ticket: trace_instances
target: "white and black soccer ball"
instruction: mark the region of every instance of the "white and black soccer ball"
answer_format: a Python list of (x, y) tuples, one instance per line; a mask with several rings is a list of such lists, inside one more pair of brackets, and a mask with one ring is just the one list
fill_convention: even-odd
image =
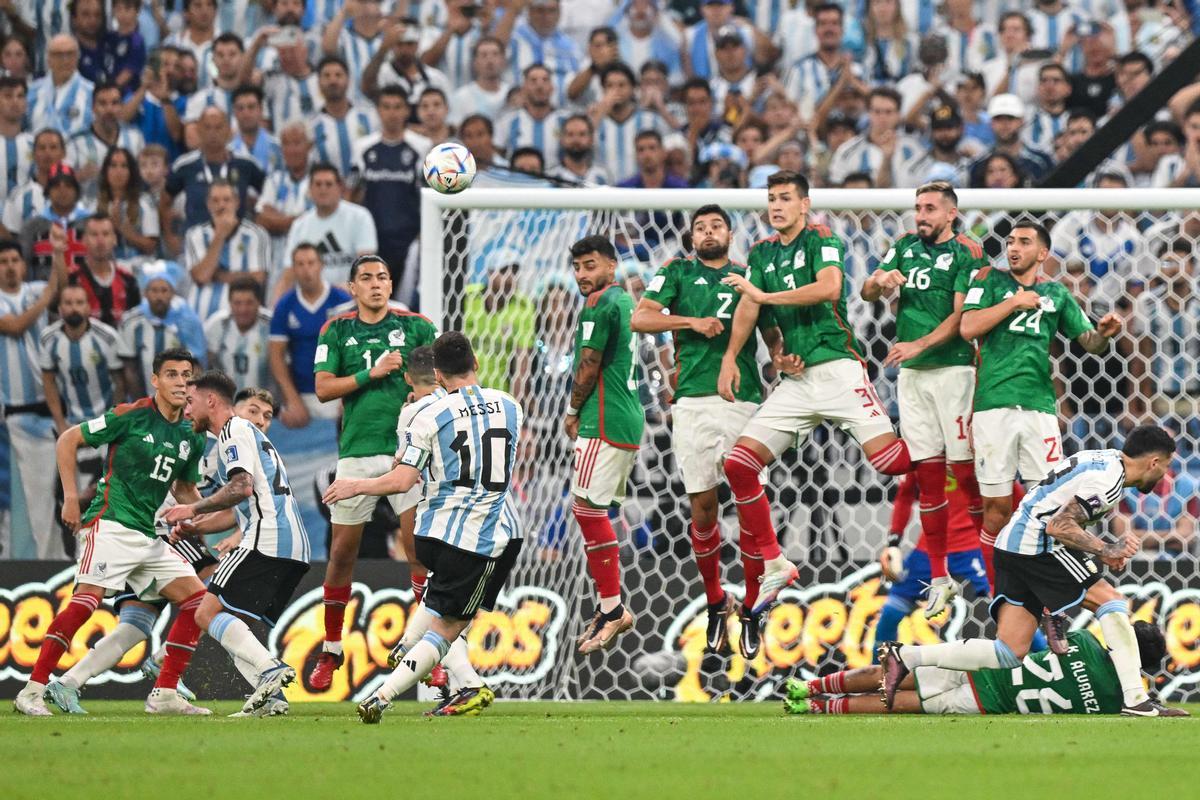
[(430, 188), (445, 194), (455, 194), (469, 188), (476, 174), (476, 165), (474, 157), (468, 149), (460, 144), (447, 142), (437, 145), (428, 152), (423, 165), (425, 179)]

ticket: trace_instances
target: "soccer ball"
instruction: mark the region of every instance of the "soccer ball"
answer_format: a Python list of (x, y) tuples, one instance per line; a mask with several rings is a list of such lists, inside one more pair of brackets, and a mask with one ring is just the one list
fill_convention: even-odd
[(441, 193), (450, 194), (459, 193), (470, 186), (476, 174), (476, 165), (474, 157), (468, 149), (460, 144), (447, 142), (435, 146), (426, 156), (423, 167), (426, 181), (431, 188)]

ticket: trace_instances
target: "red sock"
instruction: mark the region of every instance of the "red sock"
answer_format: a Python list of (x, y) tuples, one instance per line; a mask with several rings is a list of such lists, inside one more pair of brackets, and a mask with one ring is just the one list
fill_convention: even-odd
[(179, 613), (168, 633), (164, 658), (160, 674), (155, 684), (155, 688), (175, 689), (182, 675), (186, 669), (195, 651), (201, 632), (195, 620), (195, 613), (206, 593), (202, 590), (187, 598), (179, 607)]
[(989, 584), (992, 588), (994, 593), (995, 586), (994, 565), (994, 545), (998, 532), (991, 532), (985, 529), (980, 533), (980, 543), (984, 561), (985, 569), (987, 573)]
[(604, 509), (595, 508), (578, 500), (573, 504), (572, 513), (579, 524), (584, 538), (589, 571), (600, 599), (620, 596), (620, 577), (619, 550), (616, 535)]
[(724, 469), (736, 503), (740, 526), (754, 538), (759, 554), (765, 562), (782, 556), (771, 518), (770, 506), (758, 476), (766, 466), (754, 451), (744, 446), (739, 445), (734, 447), (725, 460)]
[(949, 519), (948, 504), (946, 494), (946, 462), (941, 456), (917, 462), (915, 469), (919, 493), (920, 520), (929, 558), (932, 578), (947, 577), (946, 559), (948, 542), (947, 528)]
[(757, 602), (760, 585), (760, 581), (764, 571), (764, 561), (757, 548), (757, 544), (753, 536), (743, 529), (739, 534), (739, 543), (744, 573), (745, 590), (744, 595), (744, 606), (752, 609)]
[(327, 584), (323, 586), (325, 642), (341, 642), (346, 608), (352, 593), (351, 585), (339, 586), (331, 586)]
[(905, 474), (912, 470), (913, 466), (907, 445), (904, 440), (898, 438), (894, 442), (868, 458), (869, 462), (882, 474), (896, 476)]
[(694, 524), (690, 526), (691, 540), (699, 572), (702, 579), (708, 604), (712, 605), (721, 601), (725, 594), (721, 584), (720, 567), (720, 551), (722, 543), (718, 525), (714, 523), (707, 531), (699, 531)]
[(844, 715), (849, 713), (849, 697), (842, 696), (830, 698), (823, 700), (814, 699), (812, 702), (818, 712), (826, 714), (840, 714)]
[(950, 467), (960, 489), (967, 496), (967, 511), (978, 533), (982, 530), (983, 514), (983, 504), (978, 482), (976, 476), (973, 462), (951, 462)]
[(808, 683), (808, 687), (810, 695), (821, 694), (845, 694), (845, 671), (840, 671), (825, 676), (810, 680)]
[(69, 649), (70, 643), (77, 631), (91, 616), (100, 603), (100, 598), (92, 594), (76, 593), (52, 621), (43, 640), (31, 677), (32, 682), (47, 684), (62, 655)]
[(423, 572), (419, 574), (414, 571), (410, 577), (414, 600), (414, 604), (419, 604), (423, 597), (426, 587), (429, 573)]

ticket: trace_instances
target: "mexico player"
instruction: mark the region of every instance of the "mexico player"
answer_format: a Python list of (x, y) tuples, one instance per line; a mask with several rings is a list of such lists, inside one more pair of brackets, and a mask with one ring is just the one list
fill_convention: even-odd
[(478, 363), (468, 339), (459, 332), (441, 335), (433, 345), (438, 381), (448, 393), (425, 405), (411, 420), (397, 467), (377, 478), (334, 480), (323, 498), (328, 503), (358, 496), (371, 497), (406, 492), (418, 483), (422, 470), (429, 468), (429, 478), (415, 535), (417, 556), (431, 571), (423, 603), (430, 611), (429, 628), (419, 641), (401, 654), (394, 672), (357, 709), (364, 723), (378, 723), (394, 697), (412, 687), (447, 655), (452, 642), (464, 631), (487, 598), (498, 594), (515, 560), (514, 544), (519, 551), (519, 540), (511, 541), (515, 520), (507, 504), (524, 415), (518, 403), (507, 393), (479, 386), (477, 376)]
[[(1067, 612), (1081, 605), (1093, 611), (1102, 631), (1122, 692), (1122, 714), (1132, 716), (1179, 716), (1148, 697), (1140, 675), (1137, 642), (1126, 601), (1111, 584), (1101, 578), (1096, 558), (1112, 569), (1120, 570), (1141, 544), (1131, 533), (1111, 544), (1086, 531), (1085, 526), (1100, 522), (1119, 504), (1128, 486), (1150, 493), (1166, 473), (1177, 448), (1169, 432), (1152, 425), (1142, 425), (1129, 432), (1122, 450), (1085, 450), (1066, 459), (1027, 494), (995, 543), (995, 592), (990, 611), (997, 624), (996, 640), (972, 639), (925, 646), (905, 646), (893, 641), (880, 644), (885, 702), (890, 708), (908, 672), (927, 665), (957, 670), (1018, 668), (1029, 649), (1040, 619), (1058, 621)], [(1069, 648), (1065, 625), (1049, 624), (1046, 632), (1051, 651), (1064, 656)]]
[(624, 501), (627, 481), (635, 462), (644, 427), (644, 415), (635, 380), (635, 340), (630, 325), (634, 301), (620, 285), (614, 282), (617, 258), (613, 244), (603, 236), (592, 235), (575, 242), (570, 249), (576, 282), (586, 301), (579, 315), (575, 344), (575, 371), (571, 397), (563, 422), (565, 433), (576, 442), (571, 489), (574, 500), (572, 512), (582, 531), (589, 571), (599, 599), (598, 609), (577, 641), (579, 652), (587, 653), (612, 646), (618, 636), (633, 626), (633, 615), (622, 605), (619, 548), (607, 509)]
[(761, 613), (798, 574), (798, 569), (783, 556), (774, 531), (769, 504), (759, 477), (763, 469), (785, 451), (805, 439), (815, 426), (826, 420), (850, 432), (857, 439), (871, 464), (883, 474), (900, 475), (910, 471), (911, 461), (905, 441), (898, 438), (868, 376), (860, 347), (846, 321), (843, 242), (826, 227), (805, 225), (810, 206), (807, 178), (796, 172), (780, 171), (768, 178), (768, 218), (777, 234), (754, 245), (749, 254), (749, 278), (731, 274), (723, 280), (743, 295), (732, 320), (732, 331), (722, 363), (718, 385), (722, 398), (735, 401), (741, 378), (736, 358), (751, 335), (764, 304), (781, 331), (786, 353), (799, 359), (803, 372), (785, 377), (751, 419), (723, 465), (736, 502), (741, 526), (754, 537), (765, 564), (754, 613)]
[[(1047, 650), (1029, 655), (1015, 668), (962, 671), (920, 666), (904, 679), (889, 713), (959, 715), (990, 714), (1121, 714), (1124, 698), (1111, 654), (1088, 630), (1069, 633), (1065, 658)], [(784, 708), (788, 713), (877, 714), (883, 711), (878, 692), (883, 675), (882, 667), (873, 666), (836, 673), (808, 681), (789, 678)], [(1160, 669), (1168, 648), (1162, 630), (1144, 621), (1133, 622), (1140, 668), (1151, 676)]]
[[(50, 682), (45, 697), (64, 712), (86, 714), (79, 702), (80, 689), (95, 676), (113, 668), (130, 649), (151, 638), (157, 620), (166, 604), (165, 600), (155, 600), (148, 596), (140, 597), (128, 587), (111, 601), (118, 612), (118, 623), (112, 632), (96, 642), (84, 657), (58, 680)], [(235, 398), (234, 414), (249, 421), (266, 435), (274, 415), (274, 398), (266, 390), (250, 387), (240, 390)], [(193, 536), (168, 543), (189, 563), (204, 582), (215, 572), (218, 562), (200, 536)], [(209, 435), (200, 467), (201, 478), (196, 487), (203, 498), (218, 488), (217, 467), (211, 454), (218, 438)], [(165, 644), (143, 662), (142, 671), (151, 680), (157, 680), (166, 651)], [(235, 548), (241, 539), (241, 531), (236, 531), (215, 545), (214, 549), (219, 557)], [(180, 695), (191, 702), (195, 697), (180, 679), (177, 688)], [(231, 511), (226, 525), (210, 528), (217, 532), (232, 529), (235, 525)], [(174, 506), (174, 498), (169, 495), (160, 510)], [(274, 713), (287, 713), (285, 700), (282, 706), (275, 706)], [(169, 527), (158, 530), (161, 537), (169, 535)]]
[[(273, 627), (309, 567), (310, 544), (281, 459), (269, 439), (248, 421), (235, 416), (233, 406), (236, 384), (222, 372), (211, 370), (189, 380), (188, 414), (195, 430), (218, 435), (216, 450), (218, 490), (208, 497), (169, 509), (163, 517), (168, 524), (181, 524), (201, 515), (233, 510), (242, 536), (241, 543), (221, 560), (196, 615), (197, 624), (223, 646), (240, 669), (248, 664), (252, 691), (241, 713), (246, 714), (263, 706), (295, 678), (296, 670), (276, 658), (255, 638), (245, 620), (254, 619)], [(220, 520), (217, 527), (224, 527), (229, 520)]]
[[(76, 582), (71, 599), (50, 624), (31, 677), (14, 702), (17, 712), (37, 716), (50, 716), (42, 698), (51, 674), (78, 629), (88, 620), (106, 594), (114, 594), (129, 585), (140, 594), (152, 591), (179, 606), (179, 613), (168, 634), (164, 665), (144, 708), (151, 714), (207, 714), (212, 712), (193, 706), (177, 693), (177, 681), (189, 663), (199, 637), (195, 614), (204, 595), (204, 587), (187, 561), (155, 534), (154, 516), (169, 491), (184, 502), (199, 498), (195, 488), (205, 442), (183, 417), (188, 381), (197, 362), (189, 351), (175, 348), (162, 351), (154, 358), (152, 378), (155, 395), (116, 408), (81, 425), (73, 426), (60, 436), (56, 450), (58, 468), (64, 490), (63, 523), (79, 533)], [(78, 448), (83, 445), (94, 447), (109, 445), (106, 472), (82, 521), (74, 482)]]
[[(710, 653), (724, 649), (727, 639), (727, 620), (735, 605), (722, 589), (720, 565), (722, 539), (718, 526), (718, 487), (723, 481), (722, 462), (763, 398), (755, 338), (749, 337), (737, 355), (740, 383), (733, 402), (727, 402), (717, 394), (717, 380), (729, 337), (729, 327), (740, 296), (720, 281), (729, 274), (745, 274), (744, 266), (732, 264), (728, 256), (731, 235), (729, 214), (717, 204), (699, 207), (692, 216), (690, 229), (696, 258), (676, 258), (660, 269), (647, 287), (632, 316), (631, 328), (638, 333), (673, 332), (676, 366), (672, 418), (672, 451), (689, 497), (692, 515), (690, 537), (708, 603), (706, 646)], [(757, 617), (748, 612), (755, 605), (763, 562), (753, 538), (742, 530), (739, 541), (745, 578), (745, 592), (741, 618), (743, 656), (755, 658), (758, 648)], [(782, 348), (780, 333), (764, 314), (759, 328), (771, 352)]]
[(1016, 220), (1007, 238), (1008, 270), (984, 268), (971, 281), (963, 309), (961, 332), (963, 339), (979, 341), (979, 358), (973, 404), (973, 436), (976, 471), (983, 499), (984, 512), (982, 537), (986, 554), (1012, 515), (1011, 484), (1018, 474), (1027, 485), (1041, 481), (1063, 458), (1057, 411), (1057, 399), (1051, 371), (1050, 351), (1057, 332), (1077, 341), (1089, 353), (1105, 352), (1111, 339), (1122, 331), (1122, 321), (1115, 313), (1104, 316), (1095, 329), (1066, 286), (1042, 278), (1041, 269), (1050, 251), (1050, 236), (1045, 227), (1027, 217)]
[[(399, 413), (411, 391), (400, 370), (411, 349), (431, 343), (436, 333), (433, 324), (422, 315), (390, 309), (388, 302), (393, 288), (387, 264), (376, 255), (360, 256), (351, 266), (349, 287), (357, 308), (352, 312), (329, 320), (319, 337), (314, 364), (316, 394), (321, 403), (342, 398), (344, 409), (339, 445), (338, 478), (375, 477), (389, 473), (397, 446), (396, 431)], [(344, 617), (364, 525), (371, 517), (377, 501), (369, 497), (356, 497), (331, 507), (332, 537), (324, 584), (324, 646), (308, 679), (312, 688), (323, 691), (331, 685), (333, 673), (341, 664)]]
[(898, 394), (901, 433), (913, 459), (920, 498), (920, 518), (932, 576), (924, 615), (930, 618), (940, 613), (958, 591), (947, 570), (949, 512), (945, 490), (947, 463), (967, 498), (967, 507), (977, 531), (982, 523), (982, 507), (969, 437), (975, 375), (973, 348), (959, 336), (960, 317), (968, 285), (973, 273), (988, 265), (981, 245), (964, 234), (956, 235), (957, 195), (949, 183), (940, 180), (917, 188), (915, 210), (917, 230), (898, 239), (860, 290), (862, 299), (871, 303), (895, 289), (900, 289), (896, 316), (897, 342), (885, 358), (884, 367), (899, 365)]

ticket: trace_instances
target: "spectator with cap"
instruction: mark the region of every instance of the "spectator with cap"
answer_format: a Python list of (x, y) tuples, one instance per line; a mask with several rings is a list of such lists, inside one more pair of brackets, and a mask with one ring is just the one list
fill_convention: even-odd
[(681, 57), (682, 36), (678, 28), (661, 11), (660, 0), (630, 0), (624, 7), (624, 13), (616, 12), (610, 22), (616, 33), (620, 60), (628, 64), (638, 73), (647, 62), (657, 61), (665, 65), (670, 83), (675, 86), (683, 81), (683, 67)]
[(634, 171), (636, 160), (634, 138), (643, 131), (652, 130), (662, 134), (667, 132), (666, 122), (655, 112), (638, 109), (635, 100), (637, 81), (633, 72), (627, 65), (616, 63), (606, 68), (601, 77), (603, 96), (588, 112), (596, 129), (596, 164), (608, 173), (611, 182)]
[(272, 272), (285, 257), (284, 248), (288, 232), (297, 218), (313, 206), (308, 187), (308, 172), (312, 148), (307, 126), (304, 122), (295, 122), (284, 127), (279, 134), (283, 166), (266, 176), (262, 193), (257, 200), (255, 222), (272, 235)]
[(479, 375), (481, 384), (512, 393), (522, 402), (529, 389), (530, 365), (536, 343), (536, 306), (519, 288), (521, 253), (501, 247), (485, 255), (486, 282), (467, 285), (463, 303), (463, 331), (470, 340), (479, 358)]
[(231, 377), (239, 387), (253, 386), (263, 388), (270, 387), (269, 346), (272, 311), (263, 306), (265, 295), (263, 285), (248, 275), (239, 275), (231, 280), (228, 287), (228, 306), (205, 322), (204, 331), (209, 353), (209, 366), (221, 370)]
[(567, 86), (573, 76), (579, 72), (583, 59), (578, 45), (560, 29), (561, 10), (559, 0), (531, 0), (524, 19), (514, 26), (509, 44), (510, 60), (514, 84), (530, 66), (536, 64), (544, 66), (550, 73), (554, 99), (559, 106), (567, 102)]
[(908, 164), (906, 177), (898, 185), (914, 188), (930, 181), (929, 175), (939, 166), (944, 166), (952, 177), (944, 178), (957, 187), (963, 187), (967, 184), (969, 168), (974, 158), (981, 154), (982, 147), (977, 143), (969, 143), (964, 140), (963, 121), (953, 106), (945, 105), (935, 109), (930, 118), (930, 147)]
[(210, 221), (191, 228), (186, 232), (185, 263), (191, 284), (188, 294), (188, 303), (204, 323), (228, 307), (227, 285), (239, 275), (245, 274), (265, 286), (271, 271), (270, 237), (267, 231), (252, 221), (238, 216), (236, 189), (230, 182), (218, 179), (209, 184), (207, 203)]
[(843, 47), (844, 27), (844, 11), (840, 5), (830, 2), (817, 5), (812, 12), (817, 42), (817, 48), (815, 52), (790, 65), (785, 78), (785, 85), (788, 96), (799, 103), (799, 111), (802, 118), (811, 120), (818, 105), (837, 84), (857, 83), (864, 93), (869, 90), (862, 82), (863, 69), (854, 59), (852, 53)]
[(120, 324), (127, 311), (137, 306), (141, 299), (138, 281), (127, 267), (116, 260), (117, 230), (114, 221), (106, 215), (97, 214), (87, 218), (83, 226), (83, 255), (69, 265), (68, 283), (83, 287), (87, 293), (91, 315), (116, 328)]
[(745, 152), (732, 143), (716, 142), (703, 148), (697, 158), (696, 178), (692, 184), (698, 188), (744, 188), (746, 184), (746, 170), (749, 163)]
[(716, 68), (709, 82), (713, 90), (714, 103), (718, 112), (730, 125), (735, 126), (751, 111), (751, 105), (758, 100), (758, 77), (748, 61), (745, 43), (735, 25), (725, 25), (718, 31), (714, 41)]
[(415, 20), (407, 19), (396, 22), (386, 29), (379, 49), (372, 57), (363, 72), (362, 83), (363, 92), (369, 97), (376, 97), (380, 89), (387, 86), (397, 86), (401, 88), (412, 105), (424, 90), (431, 86), (440, 89), (448, 94), (453, 88), (444, 74), (435, 68), (422, 63), (418, 57), (418, 47), (420, 40), (420, 30)]
[(1059, 63), (1047, 63), (1040, 67), (1036, 103), (1032, 108), (1027, 111), (1023, 136), (1026, 143), (1033, 149), (1045, 152), (1052, 151), (1054, 139), (1066, 129), (1068, 117), (1067, 101), (1071, 93), (1070, 75)]
[(472, 80), (454, 90), (450, 97), (448, 121), (457, 127), (469, 114), (482, 114), (491, 119), (495, 119), (504, 107), (511, 85), (503, 80), (508, 71), (504, 44), (493, 36), (479, 38), (472, 50)]
[(520, 96), (522, 105), (501, 115), (495, 122), (495, 141), (503, 149), (510, 152), (519, 147), (530, 146), (538, 148), (550, 163), (558, 163), (558, 135), (562, 117), (556, 110), (553, 100), (555, 93), (552, 73), (545, 65), (533, 64), (523, 70)]
[(121, 124), (118, 116), (121, 105), (121, 90), (115, 84), (103, 83), (94, 88), (92, 96), (92, 124), (87, 128), (77, 133), (69, 139), (67, 161), (73, 165), (81, 185), (84, 198), (90, 202), (95, 200), (97, 189), (97, 178), (102, 164), (110, 148), (121, 147), (136, 153), (144, 146), (144, 139), (139, 129)]
[(868, 97), (868, 126), (865, 132), (855, 136), (841, 145), (834, 154), (829, 167), (830, 181), (840, 184), (851, 172), (865, 172), (872, 175), (877, 187), (888, 188), (897, 185), (897, 179), (903, 180), (907, 172), (907, 164), (919, 155), (921, 150), (920, 141), (900, 131), (900, 96), (894, 89), (881, 87), (872, 90)]
[(728, 25), (733, 25), (743, 39), (748, 67), (756, 60), (761, 63), (770, 63), (778, 57), (777, 49), (765, 34), (755, 29), (749, 21), (735, 16), (733, 0), (702, 0), (700, 7), (702, 20), (688, 28), (684, 36), (683, 57), (685, 73), (692, 77), (711, 79), (716, 73), (716, 38), (719, 32)]
[(140, 276), (141, 291), (145, 295), (123, 318), (118, 328), (119, 336), (118, 352), (124, 364), (126, 386), (132, 398), (140, 398), (152, 391), (153, 359), (163, 349), (184, 346), (203, 364), (207, 363), (207, 344), (201, 320), (177, 292), (185, 277), (182, 269), (176, 262), (159, 260), (143, 265)]
[(81, 221), (87, 218), (88, 212), (81, 203), (81, 188), (74, 171), (66, 162), (59, 162), (50, 167), (45, 190), (45, 201), (40, 211), (20, 225), (18, 237), (25, 260), (35, 280), (49, 280), (52, 263), (51, 231), (56, 225), (67, 233), (67, 246), (66, 257), (68, 266), (80, 257), (82, 250), (78, 239), (81, 229)]
[(239, 87), (234, 93), (234, 109), (235, 131), (231, 149), (234, 154), (254, 161), (264, 174), (274, 171), (282, 166), (282, 154), (279, 142), (266, 128), (264, 124), (263, 92), (259, 87), (250, 85)]
[(594, 127), (591, 119), (586, 114), (575, 114), (566, 118), (562, 125), (560, 139), (560, 161), (558, 165), (547, 170), (550, 177), (564, 181), (589, 186), (602, 186), (612, 184), (608, 172), (594, 163), (595, 150), (594, 137)]
[[(1021, 133), (1025, 116), (1025, 105), (1016, 95), (1002, 94), (993, 97), (988, 107), (990, 124), (995, 140), (994, 153), (1003, 153), (1014, 159), (1023, 173), (1036, 182), (1046, 176), (1053, 167), (1053, 159), (1044, 152), (1032, 148), (1022, 140)], [(976, 160), (970, 171), (970, 185), (976, 188), (984, 186), (985, 157)]]
[(77, 67), (80, 54), (78, 43), (71, 35), (61, 34), (51, 37), (47, 46), (48, 73), (30, 84), (28, 98), (29, 129), (37, 131), (47, 128), (56, 129), (69, 136), (88, 129), (91, 125), (93, 82), (81, 75)]
[(317, 248), (309, 243), (301, 243), (291, 254), (289, 271), (294, 281), (294, 287), (283, 294), (275, 305), (270, 324), (270, 362), (271, 374), (280, 390), (283, 408), (280, 418), (289, 428), (304, 428), (311, 418), (333, 419), (338, 416), (340, 403), (323, 403), (316, 397), (313, 367), (319, 335), (326, 323), (340, 307), (352, 302), (351, 295), (344, 288), (332, 285), (324, 279), (321, 256)]

